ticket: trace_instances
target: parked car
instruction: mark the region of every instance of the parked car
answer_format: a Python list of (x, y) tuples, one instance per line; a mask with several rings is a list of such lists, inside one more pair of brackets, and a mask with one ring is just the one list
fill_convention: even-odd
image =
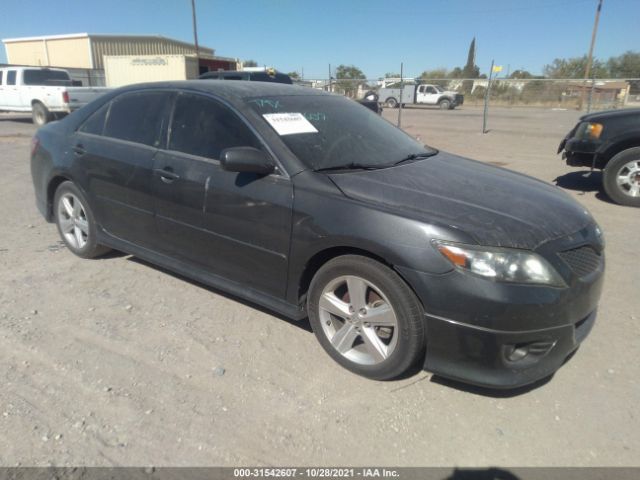
[(279, 72), (274, 69), (257, 69), (255, 70), (229, 71), (218, 70), (220, 71), (211, 71), (200, 75), (199, 79), (241, 80), (289, 84), (293, 84), (292, 80), (287, 74)]
[(624, 205), (640, 207), (640, 109), (622, 109), (594, 113), (583, 116), (577, 124), (562, 141), (558, 149), (558, 153), (563, 152), (562, 158), (566, 160), (567, 165), (578, 167), (589, 167), (603, 170), (603, 184), (605, 192), (615, 202)]
[(67, 114), (83, 106), (110, 89), (102, 87), (86, 87), (72, 86), (74, 83), (66, 70), (51, 68), (29, 67), (7, 67), (0, 69), (0, 111), (21, 112), (31, 112), (34, 124), (41, 126), (59, 116)]
[(548, 376), (561, 366), (592, 328), (603, 283), (604, 249), (602, 233), (589, 213), (559, 188), (530, 177), (427, 147), (369, 110), (344, 97), (302, 87), (265, 83), (184, 81), (128, 86), (107, 94), (73, 115), (39, 129), (32, 144), (31, 165), (37, 205), (47, 221), (54, 221), (69, 251), (87, 259), (115, 248), (298, 320), (308, 318), (321, 345), (337, 362), (353, 372), (374, 379), (393, 379), (418, 365), (446, 377), (494, 387), (516, 387)]
[(381, 102), (390, 108), (397, 108), (401, 102), (403, 106), (407, 104), (420, 104), (436, 106), (444, 110), (451, 110), (464, 103), (464, 95), (458, 93), (454, 91), (447, 91), (438, 85), (420, 84), (415, 84), (405, 85), (402, 89), (398, 83), (395, 87), (391, 86), (379, 89), (378, 94)]

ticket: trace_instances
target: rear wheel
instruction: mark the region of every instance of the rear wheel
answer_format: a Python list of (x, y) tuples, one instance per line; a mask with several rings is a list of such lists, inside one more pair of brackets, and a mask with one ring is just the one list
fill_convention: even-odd
[(390, 97), (385, 101), (385, 105), (389, 108), (397, 108), (398, 106), (398, 102), (394, 97)]
[(51, 113), (46, 107), (46, 106), (39, 102), (35, 102), (32, 107), (32, 119), (34, 124), (38, 126), (42, 126), (51, 121), (53, 117)]
[(640, 207), (640, 147), (635, 147), (623, 151), (614, 156), (605, 167), (603, 180), (604, 188), (608, 196), (615, 202), (623, 205)]
[(57, 188), (54, 199), (54, 212), (56, 224), (61, 237), (68, 249), (77, 256), (84, 258), (93, 258), (107, 253), (110, 249), (97, 243), (97, 228), (94, 216), (84, 196), (78, 188), (71, 181), (65, 181)]
[(382, 264), (367, 257), (347, 255), (329, 261), (319, 270), (312, 281), (308, 298), (308, 315), (315, 334), (322, 346), (333, 359), (348, 370), (371, 379), (388, 380), (400, 376), (409, 370), (424, 355), (424, 322), (422, 306), (413, 292), (394, 271)]

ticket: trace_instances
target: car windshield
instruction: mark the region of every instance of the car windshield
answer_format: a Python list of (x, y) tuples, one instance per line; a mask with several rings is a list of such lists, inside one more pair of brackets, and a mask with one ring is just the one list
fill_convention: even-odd
[(247, 99), (248, 104), (263, 120), (273, 127), (292, 152), (310, 169), (321, 170), (336, 168), (384, 168), (403, 161), (412, 160), (437, 153), (437, 151), (423, 145), (370, 110), (350, 99), (335, 95), (311, 95), (307, 96), (284, 96), (256, 97)]
[(70, 82), (70, 78), (67, 72), (55, 70), (44, 70), (26, 69), (23, 74), (23, 83), (26, 85), (43, 86), (56, 84), (57, 85)]

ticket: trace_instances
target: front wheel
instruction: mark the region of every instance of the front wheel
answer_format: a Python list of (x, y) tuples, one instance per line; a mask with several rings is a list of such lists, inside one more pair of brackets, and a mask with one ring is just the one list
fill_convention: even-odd
[(610, 198), (617, 203), (624, 205), (640, 207), (640, 147), (635, 147), (623, 151), (614, 156), (607, 164), (604, 171), (603, 182), (605, 191)]
[(423, 310), (420, 302), (410, 288), (392, 269), (367, 257), (352, 255), (345, 255), (329, 261), (317, 273), (311, 283), (307, 306), (310, 322), (317, 338), (324, 349), (333, 359), (348, 370), (368, 378), (379, 380), (389, 380), (403, 375), (423, 357), (425, 343)]
[(97, 244), (97, 228), (94, 216), (85, 197), (78, 188), (70, 181), (65, 181), (57, 188), (54, 199), (54, 211), (56, 224), (61, 237), (68, 249), (77, 256), (84, 258), (94, 258), (106, 253), (111, 249)]

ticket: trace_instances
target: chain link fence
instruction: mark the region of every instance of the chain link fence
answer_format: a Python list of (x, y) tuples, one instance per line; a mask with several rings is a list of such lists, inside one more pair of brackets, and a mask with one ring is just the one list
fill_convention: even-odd
[[(491, 80), (489, 103), (494, 106), (517, 107), (537, 107), (571, 109), (590, 111), (620, 108), (640, 107), (640, 79), (598, 79), (585, 81), (578, 79), (510, 79), (499, 78)], [(302, 85), (343, 94), (355, 99), (362, 99), (368, 92), (376, 92), (380, 96), (379, 101), (383, 103), (387, 101), (384, 94), (391, 88), (400, 88), (401, 78), (389, 79), (307, 79), (296, 82)], [(416, 86), (420, 84), (435, 86), (440, 93), (450, 92), (464, 95), (464, 106), (483, 106), (489, 84), (489, 79), (408, 79), (401, 79), (404, 86)], [(403, 99), (404, 106), (414, 104), (414, 98)]]

